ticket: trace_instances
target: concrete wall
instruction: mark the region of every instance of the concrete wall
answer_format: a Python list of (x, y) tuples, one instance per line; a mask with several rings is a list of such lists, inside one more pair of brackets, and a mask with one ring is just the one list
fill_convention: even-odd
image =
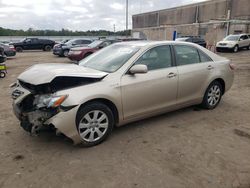
[[(226, 20), (228, 15), (228, 9), (232, 10), (231, 11), (231, 19), (239, 19), (250, 20), (250, 0), (215, 0), (213, 1), (209, 1), (180, 7), (168, 9), (147, 13), (135, 15), (132, 17), (133, 23), (133, 29), (142, 28), (154, 27), (161, 26), (172, 25), (191, 24), (197, 21), (201, 23), (205, 22), (209, 22), (211, 20)], [(198, 18), (198, 20), (195, 19)]]
[[(212, 45), (226, 36), (227, 32), (227, 25), (226, 21), (228, 20), (228, 10), (231, 10), (231, 14), (230, 19), (231, 21), (229, 29), (229, 33), (241, 32), (244, 33), (250, 33), (250, 0), (214, 0), (190, 5), (163, 10), (147, 13), (136, 15), (133, 16), (133, 32), (140, 32), (150, 40), (172, 40), (173, 31), (177, 31), (178, 35), (200, 35), (206, 40), (209, 45)], [(244, 22), (241, 21), (248, 21), (248, 23)], [(238, 20), (237, 23), (233, 21)]]
[(244, 19), (249, 20), (250, 18), (250, 0), (232, 0), (232, 18), (235, 19)]

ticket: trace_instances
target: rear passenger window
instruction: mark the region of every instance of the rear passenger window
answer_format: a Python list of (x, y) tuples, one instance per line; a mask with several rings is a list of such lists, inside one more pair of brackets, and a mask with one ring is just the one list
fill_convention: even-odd
[(200, 60), (202, 62), (208, 62), (213, 61), (211, 58), (199, 50)]
[(200, 63), (200, 58), (197, 49), (190, 46), (178, 45), (176, 45), (175, 47), (174, 45), (176, 57), (176, 61), (177, 65), (187, 65), (191, 64)]
[(80, 43), (85, 44), (90, 44), (92, 42), (89, 40), (82, 40), (82, 42)]
[(135, 64), (142, 64), (147, 65), (148, 69), (149, 70), (153, 70), (165, 68), (170, 67), (172, 66), (170, 46), (166, 45), (164, 46), (160, 46), (153, 48), (149, 50), (139, 58)]
[(76, 40), (72, 43), (77, 45), (80, 44), (81, 44), (81, 40)]

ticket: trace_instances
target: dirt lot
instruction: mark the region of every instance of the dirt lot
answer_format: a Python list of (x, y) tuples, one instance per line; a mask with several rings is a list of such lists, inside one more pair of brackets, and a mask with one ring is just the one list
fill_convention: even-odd
[(192, 107), (145, 120), (116, 129), (108, 140), (99, 146), (88, 148), (82, 148), (73, 145), (68, 141), (51, 133), (44, 133), (37, 137), (31, 137), (20, 128), (17, 120), (12, 113), (9, 85), (16, 80), (17, 76), (28, 67), (37, 63), (68, 62), (67, 58), (59, 58), (52, 55), (53, 53), (39, 52), (26, 52), (18, 54), (16, 58), (10, 59), (7, 62), (9, 72), (6, 78), (0, 80), (1, 89), (0, 96), (0, 133), (1, 137), (0, 148), (0, 187), (51, 187), (122, 188), (138, 187), (145, 188), (201, 188), (205, 187), (214, 188), (250, 188), (250, 51), (242, 51), (236, 54), (227, 53), (222, 55), (231, 58), (238, 68), (236, 72), (234, 85), (230, 91), (226, 94), (218, 107), (213, 111), (202, 110)]

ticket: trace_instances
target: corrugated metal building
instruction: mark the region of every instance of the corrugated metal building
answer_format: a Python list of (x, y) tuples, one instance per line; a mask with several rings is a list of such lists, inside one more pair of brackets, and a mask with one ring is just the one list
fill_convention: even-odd
[(174, 31), (177, 31), (178, 35), (199, 35), (205, 38), (208, 44), (212, 45), (223, 38), (228, 34), (237, 33), (250, 33), (250, 0), (212, 0), (208, 1), (184, 6), (167, 9), (151, 12), (134, 15), (132, 16), (133, 23), (133, 27), (132, 32), (136, 34), (140, 33), (140, 35), (145, 37), (150, 40), (171, 40)]

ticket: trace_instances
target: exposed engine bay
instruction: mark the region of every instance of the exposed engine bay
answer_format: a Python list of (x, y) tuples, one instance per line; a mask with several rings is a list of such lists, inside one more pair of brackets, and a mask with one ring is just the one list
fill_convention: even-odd
[(11, 86), (13, 88), (12, 97), (14, 100), (13, 106), (15, 114), (20, 121), (20, 123), (23, 129), (31, 133), (31, 135), (36, 135), (41, 130), (47, 128), (45, 124), (46, 121), (57, 114), (62, 111), (67, 111), (75, 107), (73, 106), (63, 106), (61, 105), (68, 96), (66, 95), (57, 96), (55, 92), (62, 90), (74, 87), (76, 87), (100, 81), (103, 78), (95, 78), (73, 77), (61, 77), (63, 76), (54, 78), (50, 83), (41, 84), (37, 85), (31, 84), (21, 80), (19, 80)]

